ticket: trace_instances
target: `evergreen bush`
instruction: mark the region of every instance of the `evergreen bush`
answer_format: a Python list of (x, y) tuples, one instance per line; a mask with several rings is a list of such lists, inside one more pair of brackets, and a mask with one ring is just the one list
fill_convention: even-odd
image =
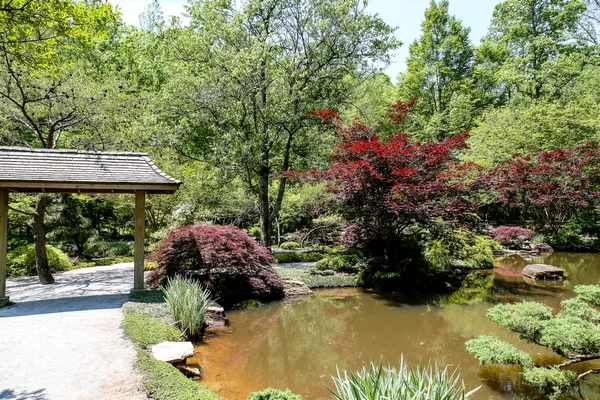
[(283, 249), (296, 249), (300, 248), (300, 244), (296, 242), (293, 242), (289, 241), (291, 242), (286, 242), (282, 243), (279, 247)]
[[(35, 247), (33, 243), (29, 245), (19, 247), (9, 252), (7, 256), (7, 276), (12, 277), (33, 275), (37, 274), (36, 267)], [(62, 251), (50, 245), (46, 245), (48, 262), (51, 272), (65, 271), (73, 268), (73, 265), (70, 261), (68, 256)]]
[(277, 389), (269, 388), (259, 392), (253, 392), (248, 396), (247, 400), (302, 400), (302, 396), (294, 394), (288, 389), (285, 392)]
[[(525, 383), (548, 395), (550, 399), (556, 399), (576, 389), (580, 383), (585, 382), (585, 377), (599, 371), (591, 366), (585, 366), (584, 362), (600, 359), (600, 311), (596, 307), (600, 305), (600, 285), (580, 285), (575, 288), (577, 297), (561, 301), (561, 310), (555, 315), (549, 306), (534, 302), (523, 302), (511, 304), (501, 304), (489, 309), (487, 315), (490, 320), (518, 333), (521, 339), (549, 348), (566, 359), (551, 365), (537, 364), (528, 353), (491, 335), (484, 335), (466, 342), (466, 349), (475, 356), (482, 365), (493, 364), (511, 364), (523, 366), (522, 374)], [(580, 364), (579, 375), (566, 368)]]

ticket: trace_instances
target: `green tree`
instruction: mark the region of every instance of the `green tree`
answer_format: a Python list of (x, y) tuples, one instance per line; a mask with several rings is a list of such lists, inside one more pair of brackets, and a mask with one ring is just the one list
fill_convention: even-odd
[(506, 95), (510, 99), (518, 98), (539, 99), (546, 97), (560, 98), (564, 89), (581, 73), (588, 60), (584, 46), (578, 42), (578, 25), (586, 8), (582, 0), (506, 0), (495, 6), (491, 26), (478, 51), (479, 64), (489, 67), (494, 77), (496, 93), (500, 95)]
[[(110, 24), (117, 19), (109, 5), (89, 5), (68, 0), (37, 1), (15, 1), (0, 2), (0, 102), (0, 108), (7, 115), (11, 124), (8, 128), (10, 143), (50, 149), (56, 148), (63, 134), (84, 124), (98, 99), (89, 93), (89, 77), (77, 62), (82, 50), (95, 45), (109, 35)], [(45, 243), (44, 222), (49, 196), (44, 194), (40, 196), (34, 211), (24, 211), (33, 218), (33, 228), (36, 253), (36, 267), (42, 285), (55, 282), (49, 270)]]
[(293, 168), (300, 169), (327, 152), (321, 131), (309, 124), (307, 113), (317, 109), (338, 108), (351, 89), (352, 79), (346, 79), (349, 75), (358, 77), (360, 81), (374, 73), (373, 62), (389, 62), (389, 52), (400, 44), (392, 36), (394, 30), (377, 17), (367, 14), (361, 0), (293, 0), (248, 0), (238, 6), (231, 0), (190, 1), (187, 11), (191, 18), (190, 27), (179, 29), (180, 37), (173, 45), (179, 60), (176, 68), (187, 73), (171, 84), (170, 112), (184, 130), (182, 139), (173, 146), (185, 146), (197, 156), (209, 147), (212, 160), (226, 173), (242, 178), (247, 189), (259, 202), (262, 245), (271, 246), (272, 224), (277, 219), (286, 188), (286, 177), (273, 175)]
[(586, 0), (587, 7), (584, 16), (583, 20), (579, 22), (580, 30), (581, 34), (584, 40), (588, 41), (591, 45), (596, 46), (600, 46), (600, 0)]
[(479, 163), (490, 165), (503, 160), (515, 153), (530, 154), (542, 150), (546, 151), (558, 148), (570, 148), (587, 142), (600, 140), (600, 68), (590, 65), (581, 74), (572, 85), (565, 89), (561, 99), (549, 99), (545, 98), (535, 101), (516, 102), (503, 106), (486, 110), (478, 120), (468, 139), (470, 150), (468, 158)]
[[(456, 135), (469, 128), (471, 121), (469, 110), (471, 101), (466, 92), (472, 67), (474, 51), (469, 38), (470, 29), (463, 26), (460, 20), (449, 14), (449, 0), (432, 1), (425, 13), (421, 37), (412, 43), (407, 61), (407, 73), (401, 75), (399, 85), (400, 97), (405, 100), (415, 97), (419, 100), (416, 107), (418, 119), (416, 132), (425, 131), (425, 137), (441, 139)], [(468, 111), (466, 115), (459, 113), (459, 109)]]
[(580, 382), (584, 382), (587, 376), (600, 373), (600, 369), (586, 368), (578, 374), (567, 368), (587, 361), (600, 359), (600, 312), (597, 308), (600, 304), (600, 286), (596, 285), (576, 286), (577, 297), (562, 301), (560, 312), (554, 315), (551, 308), (536, 302), (525, 302), (510, 304), (500, 304), (488, 310), (487, 316), (491, 320), (519, 334), (521, 339), (549, 348), (565, 359), (561, 362), (550, 365), (540, 365), (526, 352), (491, 335), (484, 335), (466, 342), (467, 350), (475, 356), (482, 365), (493, 364), (519, 365), (523, 367), (523, 378), (526, 383), (549, 395), (552, 400), (577, 387)]
[(145, 9), (143, 13), (140, 14), (138, 19), (140, 28), (145, 31), (152, 32), (156, 33), (163, 29), (164, 22), (163, 13), (158, 0), (153, 0)]

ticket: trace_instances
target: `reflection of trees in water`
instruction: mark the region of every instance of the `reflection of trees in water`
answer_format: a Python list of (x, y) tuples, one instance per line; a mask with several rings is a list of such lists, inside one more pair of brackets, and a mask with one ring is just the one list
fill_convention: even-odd
[[(360, 350), (360, 342), (356, 340), (348, 318), (355, 308), (360, 307), (360, 300), (357, 293), (343, 298), (336, 296), (320, 296), (297, 303), (278, 306), (280, 312), (276, 321), (269, 321), (270, 327), (262, 326), (262, 322), (252, 321), (261, 329), (268, 329), (268, 335), (259, 337), (260, 343), (252, 351), (247, 350), (248, 342), (231, 341), (235, 351), (246, 355), (245, 363), (235, 366), (244, 370), (243, 375), (253, 387), (262, 388), (268, 381), (268, 385), (284, 389), (288, 387), (299, 393), (318, 392), (325, 394), (324, 380), (319, 377), (325, 374), (329, 379), (329, 374), (334, 373), (336, 364), (343, 364), (347, 361), (346, 357), (356, 353)], [(339, 306), (344, 302), (344, 307)]]
[(491, 294), (492, 289), (494, 285), (494, 274), (489, 271), (475, 271), (466, 276), (458, 290), (447, 297), (446, 302), (453, 304), (470, 304), (488, 300)]
[[(599, 282), (599, 256), (590, 254), (557, 254), (529, 261), (550, 263), (569, 271), (571, 284), (559, 289), (527, 285), (520, 274), (523, 267), (528, 262), (519, 257), (506, 258), (506, 269), (518, 269), (519, 277), (500, 275), (487, 271), (479, 271), (468, 277), (458, 291), (433, 303), (430, 298), (423, 296), (382, 295), (350, 289), (320, 291), (315, 297), (292, 304), (274, 303), (255, 309), (230, 314), (233, 334), (218, 338), (208, 346), (217, 377), (206, 377), (223, 386), (222, 395), (234, 399), (245, 399), (249, 392), (271, 386), (283, 389), (289, 388), (307, 398), (329, 397), (325, 386), (332, 384), (330, 375), (335, 374), (335, 366), (357, 368), (373, 360), (396, 364), (403, 353), (407, 362), (436, 361), (441, 365), (459, 366), (468, 387), (472, 388), (486, 382), (479, 394), (482, 398), (503, 398), (536, 399), (520, 382), (520, 377), (507, 367), (481, 368), (475, 359), (465, 351), (464, 341), (485, 334), (493, 334), (540, 358), (557, 357), (552, 351), (520, 341), (517, 335), (485, 318), (487, 310), (496, 302), (533, 300), (556, 306), (560, 300), (572, 296), (572, 284)], [(587, 398), (600, 398), (600, 393), (594, 392)]]

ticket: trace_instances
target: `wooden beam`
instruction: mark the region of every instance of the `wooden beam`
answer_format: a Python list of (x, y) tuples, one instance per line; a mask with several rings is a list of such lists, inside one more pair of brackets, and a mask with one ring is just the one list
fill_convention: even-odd
[(0, 308), (8, 303), (9, 299), (6, 295), (6, 283), (7, 263), (6, 265), (7, 253), (8, 227), (8, 209), (9, 191), (5, 189), (0, 189)]
[(143, 290), (144, 288), (144, 240), (145, 232), (144, 234), (145, 226), (145, 191), (141, 190), (135, 191), (135, 225), (134, 248), (134, 291)]

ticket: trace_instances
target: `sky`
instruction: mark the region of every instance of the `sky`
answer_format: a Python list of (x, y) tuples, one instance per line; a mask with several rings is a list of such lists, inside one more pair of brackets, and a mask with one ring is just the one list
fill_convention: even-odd
[[(399, 73), (405, 71), (406, 67), (405, 61), (408, 55), (409, 45), (420, 36), (421, 24), (424, 18), (424, 13), (430, 0), (370, 0), (368, 7), (371, 13), (379, 14), (384, 21), (390, 25), (398, 28), (395, 33), (397, 38), (404, 43), (395, 53), (392, 62), (384, 71), (395, 81)], [(471, 40), (477, 46), (481, 39), (487, 32), (491, 20), (494, 7), (500, 0), (450, 0), (450, 13), (462, 20), (464, 25), (471, 28)], [(111, 4), (118, 6), (125, 22), (132, 25), (138, 25), (138, 17), (150, 2), (150, 0), (108, 0)], [(159, 0), (166, 21), (172, 15), (182, 16), (186, 0)]]

